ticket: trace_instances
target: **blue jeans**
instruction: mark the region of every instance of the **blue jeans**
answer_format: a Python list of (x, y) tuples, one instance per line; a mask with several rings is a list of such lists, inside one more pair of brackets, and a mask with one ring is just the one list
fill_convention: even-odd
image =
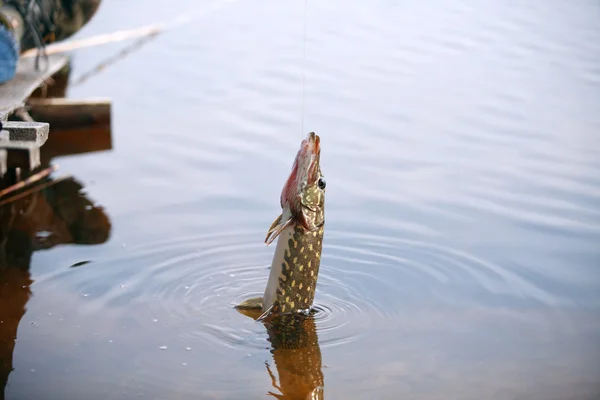
[(19, 57), (19, 53), (18, 44), (13, 34), (4, 26), (0, 25), (0, 85), (14, 78)]

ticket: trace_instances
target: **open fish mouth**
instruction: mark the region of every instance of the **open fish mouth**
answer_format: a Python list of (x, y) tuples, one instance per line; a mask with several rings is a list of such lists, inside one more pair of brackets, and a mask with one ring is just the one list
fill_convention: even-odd
[(289, 176), (282, 190), (280, 200), (281, 206), (284, 211), (289, 206), (294, 212), (296, 206), (295, 202), (303, 187), (314, 182), (318, 178), (320, 153), (320, 137), (314, 132), (310, 132), (307, 136), (301, 143), (300, 148), (296, 156)]

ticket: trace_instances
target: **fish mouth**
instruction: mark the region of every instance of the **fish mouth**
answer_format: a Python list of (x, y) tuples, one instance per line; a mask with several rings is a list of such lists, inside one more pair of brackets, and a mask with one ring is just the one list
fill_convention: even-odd
[[(319, 166), (320, 150), (320, 137), (314, 132), (310, 132), (304, 140), (302, 141), (300, 149), (296, 157), (292, 171), (295, 172), (295, 180), (298, 182), (302, 181), (312, 183), (316, 178), (316, 170)], [(293, 177), (290, 174), (290, 179)]]
[(307, 136), (303, 141), (303, 144), (307, 147), (307, 151), (309, 151), (315, 154), (319, 153), (320, 151), (320, 137), (314, 132), (310, 132)]
[(296, 156), (289, 176), (282, 190), (280, 200), (281, 206), (284, 210), (294, 203), (294, 199), (296, 199), (303, 185), (307, 183), (312, 183), (316, 178), (316, 172), (319, 166), (320, 152), (320, 137), (314, 132), (310, 132), (302, 141), (300, 147)]

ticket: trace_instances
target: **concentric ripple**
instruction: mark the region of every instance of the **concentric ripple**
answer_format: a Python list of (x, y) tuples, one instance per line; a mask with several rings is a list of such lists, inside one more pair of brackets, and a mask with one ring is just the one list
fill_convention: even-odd
[[(268, 277), (273, 248), (261, 245), (262, 232), (245, 231), (194, 236), (124, 248), (118, 254), (76, 269), (67, 267), (44, 280), (64, 285), (81, 295), (80, 312), (92, 316), (114, 311), (133, 329), (143, 333), (164, 328), (169, 334), (169, 343), (180, 348), (193, 347), (194, 343), (209, 341), (218, 347), (242, 350), (267, 348), (264, 329), (260, 324), (238, 313), (232, 306), (248, 298), (262, 295)], [(418, 309), (436, 302), (441, 306), (468, 303), (474, 295), (480, 304), (488, 298), (490, 303), (526, 296), (530, 299), (547, 300), (547, 294), (515, 274), (469, 255), (435, 244), (404, 239), (331, 230), (327, 231), (314, 308), (320, 347), (326, 347), (349, 343), (381, 324), (400, 324), (403, 318)]]
[[(262, 326), (237, 312), (232, 306), (248, 298), (261, 296), (268, 277), (273, 248), (262, 245), (262, 232), (237, 232), (188, 237), (124, 248), (120, 253), (77, 269), (66, 268), (54, 275), (40, 279), (38, 283), (69, 285), (71, 290), (83, 296), (78, 310), (86, 314), (100, 314), (113, 310), (125, 312), (129, 325), (137, 324), (136, 329), (151, 331), (159, 326), (168, 328), (172, 334), (171, 339), (187, 344), (206, 339), (220, 346), (239, 349), (244, 347), (258, 349), (268, 347)], [(370, 305), (374, 301), (359, 303), (361, 297), (355, 296), (357, 290), (335, 276), (343, 272), (324, 264), (320, 276), (320, 285), (314, 307), (321, 345), (330, 345), (348, 342), (358, 336), (366, 321), (360, 314), (377, 314)], [(325, 293), (326, 287), (336, 287), (336, 293)]]

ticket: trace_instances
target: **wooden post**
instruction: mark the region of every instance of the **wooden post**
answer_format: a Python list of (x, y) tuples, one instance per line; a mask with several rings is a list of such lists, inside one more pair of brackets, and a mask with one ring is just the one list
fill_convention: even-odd
[(7, 121), (2, 124), (2, 129), (0, 132), (0, 149), (5, 153), (5, 157), (0, 155), (0, 171), (6, 172), (8, 168), (22, 168), (28, 170), (32, 170), (41, 165), (40, 154), (40, 147), (48, 140), (49, 123), (31, 122), (23, 122)]

